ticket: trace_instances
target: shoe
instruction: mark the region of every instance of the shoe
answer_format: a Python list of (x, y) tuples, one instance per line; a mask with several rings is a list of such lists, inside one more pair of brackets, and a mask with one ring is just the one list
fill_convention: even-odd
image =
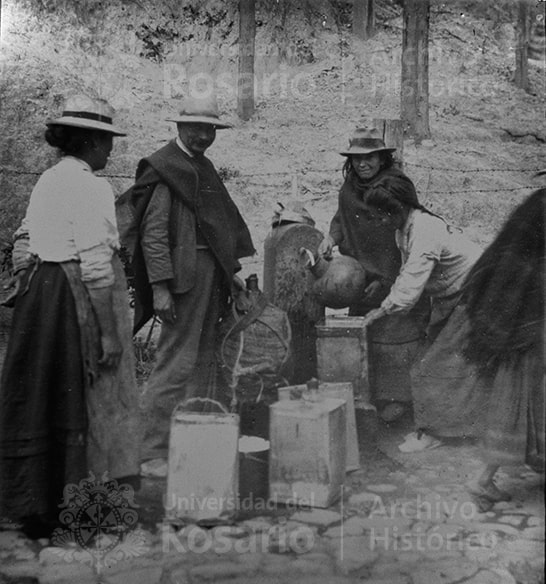
[(142, 463), (141, 466), (140, 473), (142, 477), (157, 478), (163, 478), (167, 477), (168, 471), (168, 467), (167, 460), (162, 458), (157, 458)]
[(417, 432), (412, 432), (405, 437), (405, 442), (399, 445), (398, 448), (401, 452), (407, 453), (433, 449), (439, 447), (442, 443), (438, 440), (427, 434), (421, 432), (419, 438)]
[(498, 488), (492, 481), (485, 486), (478, 483), (471, 483), (467, 485), (468, 492), (475, 497), (488, 500), (493, 503), (506, 501), (510, 501), (512, 498), (511, 494)]
[(389, 423), (399, 420), (407, 411), (407, 407), (404, 403), (400, 402), (392, 402), (385, 406), (380, 413), (380, 417), (384, 422)]

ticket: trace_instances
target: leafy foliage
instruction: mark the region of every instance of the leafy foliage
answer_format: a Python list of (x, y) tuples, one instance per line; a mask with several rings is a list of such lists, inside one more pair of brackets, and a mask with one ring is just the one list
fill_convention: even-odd
[[(166, 49), (166, 45), (181, 36), (176, 25), (176, 21), (171, 20), (170, 22), (165, 21), (161, 24), (150, 25), (146, 23), (142, 23), (135, 33), (138, 39), (142, 42), (143, 48), (139, 55), (156, 62), (160, 63), (164, 60)], [(194, 36), (190, 34), (180, 40), (188, 40)]]
[(12, 256), (13, 244), (10, 242), (0, 241), (0, 255), (1, 253), (0, 262), (0, 274), (6, 272), (11, 275), (12, 267)]
[(45, 16), (62, 15), (64, 19), (73, 25), (89, 24), (96, 20), (97, 14), (103, 12), (106, 4), (103, 0), (23, 0), (22, 4), (25, 4), (34, 12), (38, 15)]
[(136, 378), (138, 383), (141, 384), (148, 379), (150, 373), (154, 365), (157, 348), (154, 342), (151, 338), (143, 338), (136, 336), (133, 340), (133, 346), (135, 354), (136, 368)]

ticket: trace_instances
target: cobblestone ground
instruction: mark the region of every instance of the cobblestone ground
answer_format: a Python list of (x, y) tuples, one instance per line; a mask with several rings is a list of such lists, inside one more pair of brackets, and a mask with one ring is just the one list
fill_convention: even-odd
[(49, 541), (31, 542), (17, 531), (0, 532), (0, 583), (83, 584), (100, 582), (106, 584), (193, 584), (210, 582), (247, 584), (324, 583), (366, 582), (372, 584), (544, 584), (544, 478), (523, 467), (513, 468), (499, 476), (499, 486), (512, 492), (513, 501), (496, 505), (489, 511), (481, 514), (465, 490), (464, 483), (480, 466), (476, 445), (465, 443), (448, 443), (430, 451), (402, 454), (397, 447), (409, 429), (409, 422), (390, 427), (380, 426), (377, 446), (361, 450), (361, 469), (347, 475), (343, 498), (329, 509), (281, 509), (241, 518), (231, 525), (204, 529), (196, 526), (175, 527), (161, 524), (161, 499), (165, 484), (162, 480), (147, 480), (136, 496), (141, 525), (105, 556), (86, 549), (52, 547)]

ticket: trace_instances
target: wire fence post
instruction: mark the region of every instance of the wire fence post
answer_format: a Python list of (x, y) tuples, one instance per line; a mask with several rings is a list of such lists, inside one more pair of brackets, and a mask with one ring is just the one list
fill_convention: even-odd
[(297, 200), (298, 196), (298, 177), (296, 173), (295, 172), (292, 176), (291, 187), (292, 196), (294, 200)]

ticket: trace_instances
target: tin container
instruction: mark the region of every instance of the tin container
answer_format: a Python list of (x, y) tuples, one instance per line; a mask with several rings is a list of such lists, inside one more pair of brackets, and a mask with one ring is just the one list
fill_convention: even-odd
[[(346, 471), (353, 471), (360, 468), (360, 459), (358, 442), (353, 388), (352, 383), (348, 382), (333, 383), (325, 382), (319, 382), (318, 387), (318, 394), (319, 398), (329, 398), (340, 399), (346, 402), (346, 437), (347, 441), (346, 450)], [(295, 400), (303, 398), (307, 391), (307, 385), (303, 384), (278, 388), (278, 400), (283, 400), (290, 399)]]
[[(180, 404), (174, 409), (171, 420), (168, 463), (167, 494), (165, 505), (167, 519), (176, 522), (192, 522), (204, 524), (220, 522), (231, 519), (235, 516), (238, 508), (238, 462), (239, 416), (228, 413), (220, 403), (204, 398), (192, 398)], [(190, 411), (189, 407), (199, 402), (211, 403), (221, 411), (213, 412)]]
[(239, 504), (241, 512), (247, 512), (260, 509), (262, 514), (268, 498), (268, 472), (269, 450), (269, 441), (263, 439), (255, 436), (241, 436), (239, 443)]
[(366, 328), (362, 324), (364, 317), (341, 316), (329, 315), (319, 321), (316, 326), (317, 336), (316, 346), (317, 350), (317, 369), (319, 379), (323, 382), (348, 382), (352, 383), (356, 398), (365, 402), (370, 402), (370, 389), (368, 375), (368, 345)]
[(346, 467), (346, 402), (342, 399), (320, 398), (316, 401), (306, 400), (282, 400), (270, 406), (270, 444), (269, 495), (272, 500), (279, 503), (307, 505), (314, 507), (328, 507), (341, 496)]

